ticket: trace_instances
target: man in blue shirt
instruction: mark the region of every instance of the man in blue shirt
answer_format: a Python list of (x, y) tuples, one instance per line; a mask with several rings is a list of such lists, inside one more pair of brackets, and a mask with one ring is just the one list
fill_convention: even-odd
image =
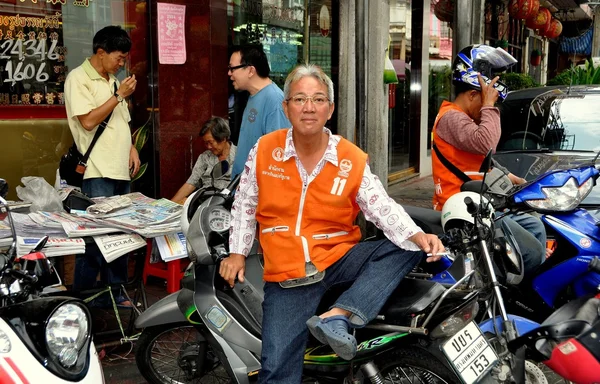
[(282, 90), (269, 79), (270, 69), (266, 55), (260, 45), (251, 45), (234, 49), (229, 61), (228, 74), (233, 83), (233, 87), (238, 91), (248, 91), (250, 95), (243, 114), (236, 154), (231, 175), (232, 179), (243, 171), (249, 152), (260, 137), (275, 130), (283, 128), (290, 128), (291, 124), (283, 112), (282, 102), (284, 98)]

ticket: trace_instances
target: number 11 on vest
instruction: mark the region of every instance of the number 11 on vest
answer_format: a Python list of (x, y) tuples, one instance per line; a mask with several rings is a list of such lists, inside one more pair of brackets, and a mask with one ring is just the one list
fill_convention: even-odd
[(336, 195), (341, 196), (347, 181), (347, 179), (341, 179), (340, 177), (336, 177), (333, 184), (332, 188), (330, 192), (332, 195)]

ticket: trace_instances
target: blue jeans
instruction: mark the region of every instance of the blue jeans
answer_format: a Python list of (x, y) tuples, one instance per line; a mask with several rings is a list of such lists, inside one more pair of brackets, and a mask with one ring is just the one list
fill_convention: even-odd
[[(86, 241), (86, 250), (85, 254), (76, 256), (75, 273), (73, 284), (73, 290), (77, 292), (96, 288), (96, 281), (99, 271), (101, 276), (101, 286), (126, 284), (128, 278), (127, 267), (128, 263), (128, 259), (127, 255), (120, 257), (109, 264), (104, 258), (101, 252), (93, 240), (90, 242)], [(82, 185), (82, 192), (91, 197), (112, 196), (126, 194), (130, 192), (130, 182), (123, 180), (117, 180), (106, 178), (93, 178), (89, 179), (84, 179)], [(99, 302), (102, 304), (108, 303), (108, 296), (100, 298)], [(116, 302), (123, 302), (124, 298), (118, 297)]]
[(330, 308), (336, 307), (353, 312), (350, 321), (356, 327), (362, 327), (376, 317), (388, 298), (406, 274), (410, 272), (423, 258), (423, 251), (404, 251), (388, 240), (384, 240), (363, 242), (356, 245), (342, 258), (327, 269), (323, 280), (311, 285), (292, 288), (281, 288), (279, 284), (267, 282), (264, 288), (262, 335), (261, 369), (259, 376), (259, 383), (300, 383), (303, 369), (303, 358), (308, 338), (307, 320), (315, 314), (323, 294), (330, 288), (338, 284), (353, 283), (337, 300)]
[(546, 249), (546, 233), (544, 225), (540, 219), (534, 216), (527, 214), (509, 214), (498, 220), (506, 223), (514, 235), (523, 258), (525, 275), (529, 275), (532, 272), (541, 264), (545, 261)]

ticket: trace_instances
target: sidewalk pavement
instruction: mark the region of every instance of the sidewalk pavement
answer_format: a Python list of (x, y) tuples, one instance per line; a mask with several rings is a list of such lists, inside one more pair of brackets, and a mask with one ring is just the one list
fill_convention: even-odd
[(426, 208), (432, 208), (432, 203), (434, 188), (433, 179), (430, 175), (422, 177), (416, 176), (410, 179), (393, 184), (388, 187), (388, 193), (394, 200), (402, 205), (408, 205)]

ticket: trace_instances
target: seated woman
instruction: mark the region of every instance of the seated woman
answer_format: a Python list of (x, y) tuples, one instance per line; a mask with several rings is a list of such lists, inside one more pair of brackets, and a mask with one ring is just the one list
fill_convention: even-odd
[[(227, 121), (220, 117), (213, 116), (204, 124), (200, 131), (200, 136), (208, 149), (199, 156), (188, 180), (180, 188), (171, 200), (178, 203), (183, 203), (189, 195), (197, 189), (212, 187), (219, 189), (225, 188), (229, 184), (231, 177), (231, 166), (235, 157), (236, 150), (236, 146), (229, 141), (230, 135), (230, 130)], [(221, 177), (213, 181), (211, 176), (212, 168), (222, 160), (227, 160), (230, 165), (229, 170)]]

